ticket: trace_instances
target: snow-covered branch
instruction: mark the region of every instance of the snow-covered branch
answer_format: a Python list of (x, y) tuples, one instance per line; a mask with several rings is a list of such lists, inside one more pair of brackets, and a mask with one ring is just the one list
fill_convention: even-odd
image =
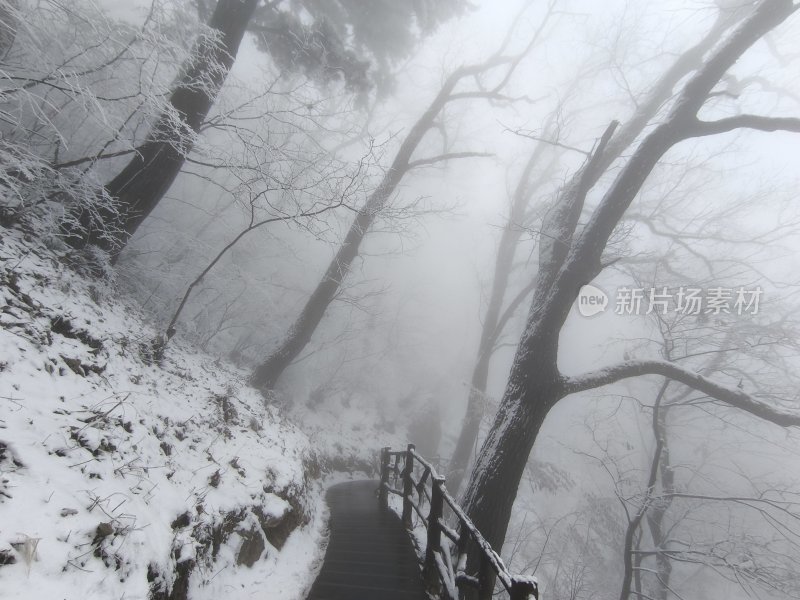
[(580, 375), (562, 378), (563, 389), (566, 395), (588, 390), (611, 384), (624, 379), (646, 375), (660, 375), (677, 381), (704, 393), (713, 398), (783, 427), (800, 426), (800, 409), (790, 409), (769, 404), (737, 388), (731, 388), (676, 364), (663, 360), (644, 360), (640, 361), (627, 361), (616, 365)]
[(738, 129), (751, 129), (770, 132), (781, 131), (800, 132), (800, 118), (788, 117), (771, 117), (749, 114), (743, 114), (712, 121), (697, 120), (688, 133), (690, 137), (701, 137), (728, 132)]

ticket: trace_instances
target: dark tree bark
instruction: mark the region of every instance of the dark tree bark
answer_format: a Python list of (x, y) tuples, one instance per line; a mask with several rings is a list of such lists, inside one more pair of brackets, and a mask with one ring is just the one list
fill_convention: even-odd
[(86, 214), (79, 215), (82, 231), (67, 231), (67, 239), (73, 246), (95, 245), (112, 253), (115, 258), (141, 224), (158, 204), (175, 180), (193, 146), (194, 138), (205, 120), (222, 87), (233, 64), (247, 26), (259, 0), (219, 0), (207, 25), (220, 34), (217, 40), (205, 38), (198, 40), (171, 96), (170, 104), (176, 115), (163, 114), (156, 123), (144, 143), (137, 148), (133, 159), (105, 186), (108, 194), (115, 202), (115, 207), (102, 210), (96, 223)]
[[(718, 384), (700, 375), (662, 361), (649, 361), (629, 364), (581, 377), (565, 377), (559, 372), (557, 361), (559, 335), (581, 286), (593, 280), (602, 269), (601, 256), (611, 235), (649, 174), (664, 154), (679, 141), (692, 137), (698, 123), (697, 114), (721, 78), (746, 50), (765, 34), (785, 20), (795, 9), (790, 0), (764, 0), (711, 54), (697, 71), (687, 80), (664, 121), (645, 138), (622, 169), (576, 238), (577, 220), (585, 196), (576, 195), (571, 205), (561, 202), (558, 217), (544, 227), (546, 237), (558, 243), (541, 243), (539, 281), (534, 293), (526, 326), (515, 355), (508, 383), (496, 417), (473, 468), (465, 498), (467, 513), (493, 547), (502, 548), (518, 488), (529, 453), (548, 412), (560, 399), (573, 392), (592, 388), (631, 376), (671, 372), (673, 378), (704, 391), (717, 399), (755, 414), (764, 413), (776, 423), (791, 425), (800, 423), (800, 414), (774, 408), (742, 392)], [(481, 598), (491, 599), (491, 588), (481, 591)]]

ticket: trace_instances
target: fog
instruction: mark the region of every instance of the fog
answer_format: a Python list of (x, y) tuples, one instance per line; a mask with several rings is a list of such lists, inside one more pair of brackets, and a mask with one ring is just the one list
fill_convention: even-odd
[[(330, 394), (325, 403), (353, 394), (402, 425), (432, 402), (441, 407), (443, 436), (438, 452), (445, 466), (460, 430), (494, 269), (497, 244), (521, 170), (536, 142), (518, 133), (543, 136), (547, 118), (558, 110), (559, 142), (569, 148), (547, 157), (549, 170), (530, 201), (554, 201), (558, 189), (583, 162), (612, 118), (625, 122), (673, 57), (701, 36), (714, 20), (716, 6), (700, 3), (555, 3), (555, 15), (514, 73), (504, 94), (519, 101), (460, 100), (441, 117), (446, 134), (428, 133), (414, 156), (463, 151), (488, 152), (491, 157), (459, 159), (413, 172), (403, 180), (390, 203), (398, 212), (380, 221), (367, 236), (341, 295), (328, 309), (303, 358), (288, 369), (276, 392), (279, 401), (302, 416), (307, 399), (318, 388)], [(664, 227), (701, 235), (729, 232), (732, 239), (767, 238), (774, 228), (797, 221), (795, 193), (800, 164), (796, 133), (744, 132), (685, 142), (672, 150), (651, 176), (630, 210), (665, 216)], [(585, 515), (587, 496), (636, 498), (653, 449), (645, 408), (653, 403), (657, 382), (650, 378), (565, 399), (551, 411), (531, 456), (568, 474), (574, 485), (518, 499), (515, 519), (542, 528), (569, 514), (600, 538), (610, 534)], [(232, 301), (231, 320), (254, 337), (243, 364), (261, 359), (278, 343), (341, 241), (351, 215), (338, 213), (312, 233), (282, 224), (254, 234), (220, 270), (238, 273), (213, 273), (204, 284), (219, 305)], [(373, 169), (379, 174), (450, 72), (462, 65), (486, 60), (513, 25), (509, 53), (524, 46), (543, 20), (545, 3), (533, 3), (519, 16), (517, 3), (489, 3), (443, 26), (395, 67), (393, 92), (375, 103), (363, 136), (379, 149)], [(773, 323), (779, 310), (791, 323), (796, 272), (797, 229), (787, 228), (772, 245), (736, 247), (735, 243), (706, 244), (689, 233), (684, 253), (645, 227), (632, 225), (620, 242), (622, 257), (649, 261), (637, 272), (643, 287), (691, 285), (762, 286), (762, 318)], [(780, 485), (791, 485), (799, 473), (787, 467), (798, 450), (795, 442), (767, 444), (736, 432), (737, 423), (724, 427), (682, 414), (669, 426), (676, 431), (671, 460), (712, 486), (725, 486), (726, 495), (752, 494), (751, 481), (781, 470)], [(652, 318), (606, 314), (585, 319), (573, 310), (559, 339), (559, 366), (566, 374), (576, 374), (629, 357), (662, 356)], [(752, 84), (744, 95), (711, 101), (702, 116), (716, 119), (743, 113), (796, 115), (797, 75), (777, 59), (797, 51), (788, 25), (749, 51), (733, 70), (745, 77), (755, 72), (771, 86)], [(492, 358), (486, 394), (485, 432), (504, 389), (526, 313), (527, 301), (514, 314)], [(170, 229), (191, 240), (193, 231), (185, 209), (218, 206), (220, 199), (184, 175), (170, 192), (182, 205), (158, 207)], [(507, 299), (535, 275), (539, 242), (535, 222), (520, 240)], [(261, 70), (271, 73), (270, 62), (249, 43), (240, 52), (232, 75), (245, 83)], [(215, 224), (213, 233), (193, 241), (209, 253), (235, 232), (236, 217), (223, 216), (226, 226)], [(712, 574), (689, 575), (675, 587), (711, 596)], [(596, 284), (609, 291), (632, 283), (628, 268), (600, 275)], [(534, 531), (516, 552), (520, 566), (546, 549)], [(588, 198), (586, 212), (597, 203), (623, 163), (617, 160)], [(255, 314), (237, 285), (225, 290), (230, 281), (246, 281), (262, 298)], [(669, 246), (685, 271), (675, 273), (658, 261)], [(604, 539), (603, 560), (613, 565), (620, 540)], [(236, 340), (236, 329), (211, 341), (219, 353)], [(765, 372), (750, 391), (767, 394), (774, 381)], [(148, 242), (147, 228), (128, 250), (132, 256)], [(694, 507), (700, 520), (712, 531), (715, 518)], [(703, 271), (704, 261), (721, 261), (720, 274)], [(200, 312), (208, 298), (198, 292), (190, 307)], [(343, 117), (348, 125), (368, 117), (358, 110)], [(364, 141), (347, 150), (348, 160), (358, 160)], [(320, 89), (318, 97), (342, 96), (342, 90)], [(746, 355), (728, 369), (748, 371)], [(184, 265), (176, 264), (170, 274), (192, 276)], [(334, 130), (342, 125), (335, 118), (325, 125)], [(607, 511), (621, 516), (611, 500)], [(591, 562), (586, 551), (577, 560)], [(731, 215), (731, 203), (742, 207)], [(715, 210), (724, 216), (708, 220)], [(792, 378), (791, 371), (774, 376)]]
[[(360, 88), (332, 58), (336, 45), (310, 38), (292, 60), (256, 26), (249, 30), (177, 178), (121, 251), (113, 267), (115, 284), (153, 317), (167, 353), (173, 336), (238, 366), (286, 418), (315, 435), (333, 421), (343, 438), (319, 437), (319, 453), (334, 456), (342, 446), (368, 463), (380, 447), (415, 442), (448, 475), (480, 528), (492, 521), (488, 535), (514, 571), (537, 575), (545, 595), (558, 598), (649, 598), (800, 598), (797, 487), (800, 476), (797, 418), (800, 215), (796, 196), (800, 171), (800, 76), (797, 14), (751, 33), (746, 44), (729, 52), (728, 41), (758, 10), (778, 11), (783, 1), (626, 1), (442, 2), (399, 3), (395, 26), (412, 31), (407, 40), (363, 32), (392, 32), (390, 4), (341, 1), (336, 6), (360, 6), (359, 22), (341, 24), (341, 46), (369, 66)], [(138, 73), (149, 78), (140, 100), (105, 105), (98, 125), (77, 109), (52, 115), (51, 125), (65, 131), (55, 163), (141, 145), (177, 80), (200, 25), (200, 3), (104, 1), (98, 7), (114, 27), (154, 29), (122, 76), (121, 97)], [(394, 184), (392, 166), (451, 76), (466, 65), (484, 65), (460, 79), (432, 116)], [(503, 326), (486, 348), (481, 346), (502, 244), (512, 249), (497, 311)], [(471, 394), (481, 421), (466, 466), (453, 475), (453, 455), (468, 418)], [(721, 22), (721, 30), (649, 107), (662, 75)], [(592, 317), (581, 315), (579, 287), (590, 283), (606, 295), (606, 308)], [(349, 265), (339, 253), (353, 221), (371, 215)], [(92, 162), (87, 172), (105, 184), (125, 166), (130, 157)], [(314, 3), (276, 2), (277, 9), (314, 24)], [(327, 280), (336, 288), (305, 336), (315, 295)], [(504, 460), (531, 447), (527, 468), (514, 483)], [(705, 303), (697, 312), (681, 310), (677, 292), (701, 290)], [(512, 499), (513, 511), (505, 517), (481, 503), (493, 493)], [(591, 240), (606, 207), (618, 204), (606, 239)], [(105, 84), (99, 79), (80, 83), (96, 98)], [(329, 63), (305, 67), (319, 45)], [(624, 290), (640, 289), (640, 305), (625, 304)], [(13, 118), (34, 122), (39, 114), (22, 106)], [(287, 367), (276, 368), (273, 360), (293, 344)], [(683, 114), (699, 84), (702, 96), (695, 111)], [(733, 125), (743, 114), (764, 117), (764, 122)], [(476, 370), (483, 354), (489, 366), (482, 384)], [(708, 300), (717, 288), (724, 297), (723, 310)], [(701, 134), (701, 122), (731, 125)], [(660, 291), (670, 297), (663, 309), (652, 301)], [(258, 366), (270, 363), (269, 379), (258, 379)], [(650, 142), (660, 155), (650, 164), (645, 152)], [(620, 364), (625, 376), (596, 371)], [(641, 185), (624, 181), (644, 168)], [(581, 263), (584, 239), (595, 248)], [(36, 149), (50, 161), (55, 145)], [(226, 248), (246, 227), (266, 220)], [(585, 201), (568, 195), (582, 188)]]

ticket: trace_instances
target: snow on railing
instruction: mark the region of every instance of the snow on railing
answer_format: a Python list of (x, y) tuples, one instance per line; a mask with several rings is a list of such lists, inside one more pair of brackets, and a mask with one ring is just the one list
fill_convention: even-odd
[[(427, 541), (422, 575), (429, 590), (448, 600), (458, 600), (460, 591), (470, 587), (478, 590), (480, 598), (491, 597), (493, 584), (490, 574), (494, 574), (511, 600), (538, 599), (538, 586), (535, 578), (512, 574), (506, 567), (500, 556), (485, 539), (445, 487), (445, 478), (440, 476), (429, 462), (417, 453), (413, 444), (409, 444), (405, 451), (393, 451), (388, 447), (381, 449), (381, 477), (379, 503), (388, 510), (389, 493), (399, 496), (403, 499), (402, 520), (407, 529), (412, 530), (414, 512), (425, 527)], [(467, 574), (470, 546), (477, 554), (479, 563), (476, 574)], [(449, 527), (444, 517), (444, 506), (449, 507), (459, 530)], [(393, 488), (390, 483), (391, 478), (395, 484), (402, 481), (402, 490)], [(429, 507), (427, 515), (422, 511), (426, 501)]]

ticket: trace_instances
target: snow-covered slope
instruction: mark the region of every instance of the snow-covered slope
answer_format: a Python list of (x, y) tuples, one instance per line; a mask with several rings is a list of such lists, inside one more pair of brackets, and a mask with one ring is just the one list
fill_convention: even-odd
[(157, 334), (139, 313), (99, 285), (62, 266), (54, 255), (15, 231), (3, 230), (0, 245), (0, 593), (3, 598), (125, 599), (216, 598), (302, 598), (314, 563), (319, 557), (325, 522), (317, 462), (306, 437), (287, 422), (253, 390), (243, 385), (243, 374), (174, 341), (157, 365), (151, 358), (151, 343)]

